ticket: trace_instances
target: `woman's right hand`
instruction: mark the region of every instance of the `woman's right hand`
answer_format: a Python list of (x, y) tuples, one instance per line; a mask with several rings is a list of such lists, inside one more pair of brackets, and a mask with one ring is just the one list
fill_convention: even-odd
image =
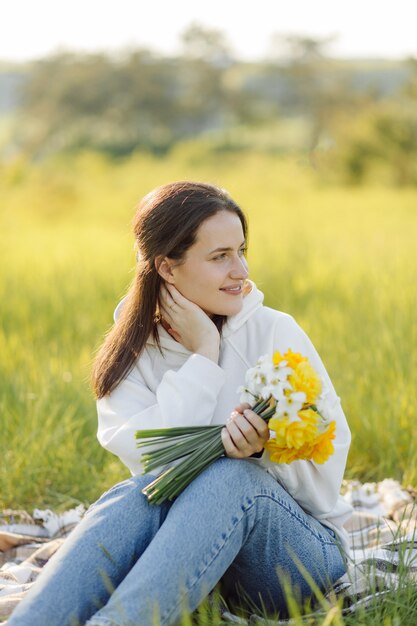
[(200, 307), (183, 296), (174, 286), (167, 283), (163, 283), (160, 290), (159, 305), (163, 319), (169, 324), (170, 328), (168, 331), (174, 339), (178, 341), (191, 352), (201, 354), (218, 363), (220, 336), (217, 328), (210, 318)]
[(252, 410), (250, 404), (246, 403), (242, 403), (235, 407), (221, 432), (222, 442), (225, 449), (225, 455), (229, 457), (238, 459), (247, 458), (262, 451), (270, 436), (269, 428), (266, 422)]

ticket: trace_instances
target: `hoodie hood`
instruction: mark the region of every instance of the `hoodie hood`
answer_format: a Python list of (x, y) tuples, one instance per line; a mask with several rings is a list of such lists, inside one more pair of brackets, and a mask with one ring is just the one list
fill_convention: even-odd
[[(226, 322), (223, 327), (222, 332), (222, 338), (228, 337), (238, 330), (254, 314), (256, 310), (262, 306), (264, 298), (264, 294), (256, 286), (252, 280), (247, 279), (247, 282), (250, 287), (250, 291), (243, 297), (243, 305), (241, 310), (235, 315), (228, 317)], [(174, 339), (159, 322), (157, 326), (159, 335), (161, 346), (166, 349), (184, 354), (190, 354), (190, 351)], [(117, 322), (127, 297), (126, 295), (118, 304), (114, 312), (114, 321)], [(156, 341), (151, 334), (146, 343), (152, 345), (156, 345)]]
[(222, 331), (222, 336), (227, 337), (237, 331), (240, 327), (244, 325), (249, 318), (253, 315), (256, 310), (262, 306), (264, 298), (264, 294), (256, 286), (252, 280), (247, 279), (247, 283), (249, 284), (251, 289), (243, 298), (243, 305), (241, 310), (235, 315), (228, 317)]

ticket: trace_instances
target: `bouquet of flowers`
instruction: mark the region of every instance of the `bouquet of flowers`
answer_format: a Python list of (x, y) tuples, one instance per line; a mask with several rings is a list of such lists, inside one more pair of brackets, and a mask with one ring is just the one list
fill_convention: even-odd
[[(272, 462), (288, 464), (296, 460), (311, 460), (322, 465), (334, 451), (335, 423), (330, 417), (321, 379), (306, 357), (289, 349), (284, 355), (276, 351), (272, 357), (267, 355), (259, 358), (255, 366), (247, 371), (244, 386), (239, 387), (240, 402), (248, 402), (254, 412), (266, 421), (273, 436), (265, 444)], [(142, 440), (137, 443), (138, 448), (154, 444), (154, 449), (142, 456), (145, 474), (166, 463), (179, 462), (165, 470), (153, 481), (142, 490), (152, 504), (160, 504), (168, 499), (172, 500), (198, 475), (210, 464), (225, 453), (220, 434), (225, 425), (218, 425), (141, 430), (136, 432), (136, 438)]]

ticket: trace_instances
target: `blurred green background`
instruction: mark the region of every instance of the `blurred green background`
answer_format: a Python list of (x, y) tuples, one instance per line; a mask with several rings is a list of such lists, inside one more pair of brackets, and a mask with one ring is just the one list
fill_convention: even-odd
[(407, 485), (417, 485), (416, 406), (417, 337), (416, 332), (417, 150), (417, 61), (350, 61), (329, 57), (324, 40), (293, 36), (285, 38), (285, 55), (251, 63), (232, 58), (221, 32), (194, 24), (183, 35), (182, 54), (169, 57), (142, 48), (121, 55), (60, 53), (30, 63), (0, 63), (0, 178), (1, 200), (0, 229), (0, 376), (1, 480), (0, 507), (67, 506), (80, 502), (88, 503), (128, 472), (115, 457), (101, 449), (96, 440), (96, 412), (88, 380), (93, 356), (112, 320), (112, 311), (133, 277), (134, 255), (130, 224), (137, 201), (154, 186), (178, 179), (206, 180), (226, 188), (248, 214), (250, 227), (248, 258), (251, 276), (266, 296), (266, 304), (292, 314), (310, 336), (323, 359), (344, 407), (353, 435), (346, 476), (375, 481), (390, 476)]

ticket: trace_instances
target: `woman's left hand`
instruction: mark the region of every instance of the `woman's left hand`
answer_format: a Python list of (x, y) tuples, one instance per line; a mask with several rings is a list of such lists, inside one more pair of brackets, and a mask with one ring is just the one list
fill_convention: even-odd
[(261, 451), (269, 438), (270, 432), (268, 426), (262, 418), (249, 408), (250, 404), (243, 404), (236, 407), (227, 421), (226, 427), (221, 430), (222, 441), (226, 456), (233, 458), (245, 458), (249, 457), (253, 454)]

